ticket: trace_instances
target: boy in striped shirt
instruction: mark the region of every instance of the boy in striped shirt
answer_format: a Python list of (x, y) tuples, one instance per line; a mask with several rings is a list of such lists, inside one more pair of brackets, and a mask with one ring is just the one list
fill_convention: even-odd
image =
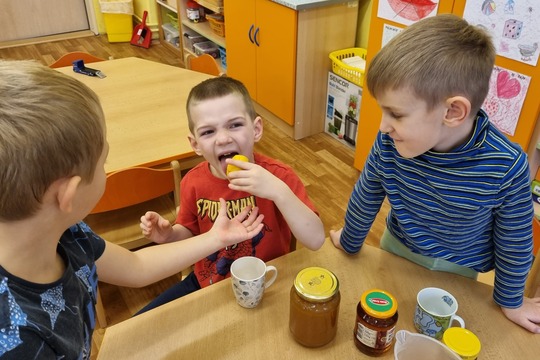
[(481, 106), (487, 94), (495, 58), (495, 48), (487, 33), (454, 15), (446, 14), (424, 19), (410, 26), (389, 42), (372, 60), (367, 73), (367, 87), (382, 109), (380, 129), (360, 177), (350, 198), (343, 228), (329, 233), (335, 246), (349, 253), (355, 253), (359, 251), (385, 197), (391, 206), (380, 247), (432, 270), (452, 272), (473, 278), (479, 273), (496, 269), (493, 297), (507, 318), (534, 333), (540, 333), (540, 299), (524, 298), (524, 286), (532, 261), (532, 224), (533, 212), (527, 156), (518, 145), (511, 142), (489, 120)]

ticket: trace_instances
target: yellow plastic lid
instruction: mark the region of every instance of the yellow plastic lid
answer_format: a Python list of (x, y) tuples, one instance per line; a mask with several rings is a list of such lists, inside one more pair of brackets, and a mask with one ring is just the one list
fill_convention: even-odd
[(450, 327), (443, 333), (443, 337), (442, 339), (445, 345), (447, 346), (456, 353), (463, 359), (468, 360), (473, 360), (477, 358), (479, 354), (481, 349), (481, 345), (480, 341), (476, 335), (470, 331), (466, 329), (458, 327)]
[(371, 289), (363, 293), (361, 297), (361, 305), (364, 311), (369, 315), (378, 318), (386, 319), (392, 317), (396, 313), (398, 305), (396, 299), (389, 293), (385, 291), (378, 289)]
[(309, 267), (300, 271), (295, 278), (294, 285), (297, 293), (306, 300), (316, 302), (322, 302), (328, 300), (339, 291), (339, 283), (337, 277), (329, 270), (319, 267)]

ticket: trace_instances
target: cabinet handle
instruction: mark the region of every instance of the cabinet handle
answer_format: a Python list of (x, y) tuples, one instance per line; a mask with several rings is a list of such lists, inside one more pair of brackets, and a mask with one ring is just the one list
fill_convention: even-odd
[(259, 32), (260, 28), (258, 27), (257, 27), (254, 34), (254, 40), (256, 45), (259, 46), (260, 46), (259, 42), (258, 41), (257, 36)]
[(251, 43), (254, 43), (253, 39), (251, 35), (254, 27), (254, 25), (252, 24), (248, 32), (248, 36)]

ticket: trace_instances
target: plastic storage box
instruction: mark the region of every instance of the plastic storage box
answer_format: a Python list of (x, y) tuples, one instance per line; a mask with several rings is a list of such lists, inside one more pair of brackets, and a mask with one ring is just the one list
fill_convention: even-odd
[(197, 55), (201, 55), (205, 53), (206, 53), (217, 59), (217, 58), (221, 57), (220, 56), (219, 50), (217, 45), (211, 41), (204, 41), (206, 42), (195, 43), (194, 46), (194, 51)]
[(357, 85), (362, 87), (363, 85), (365, 73), (365, 68), (356, 67), (346, 63), (346, 59), (352, 59), (356, 57), (365, 61), (367, 50), (362, 48), (350, 48), (331, 52), (329, 56), (332, 61), (332, 71), (336, 74), (344, 78)]
[(178, 47), (180, 46), (179, 35), (179, 31), (170, 23), (166, 23), (162, 25), (162, 26), (164, 33), (164, 37), (166, 41), (175, 46)]
[(132, 0), (99, 0), (100, 7), (103, 17), (109, 42), (130, 42), (132, 37), (133, 27), (133, 22), (132, 18), (133, 12), (133, 4)]
[(184, 47), (194, 52), (195, 52), (194, 45), (194, 44), (208, 41), (208, 39), (201, 35), (189, 29), (186, 29), (183, 35), (184, 37)]
[(226, 69), (227, 65), (226, 60), (226, 49), (220, 46), (218, 46), (221, 60), (221, 65), (223, 69)]

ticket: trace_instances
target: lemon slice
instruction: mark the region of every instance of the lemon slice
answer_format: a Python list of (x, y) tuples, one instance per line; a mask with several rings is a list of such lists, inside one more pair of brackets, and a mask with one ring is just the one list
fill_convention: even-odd
[[(228, 164), (226, 169), (227, 175), (233, 171), (242, 170), (242, 169), (238, 167), (231, 164)], [(238, 154), (232, 157), (234, 158), (231, 159), (247, 162), (249, 162), (249, 160), (246, 156)]]

